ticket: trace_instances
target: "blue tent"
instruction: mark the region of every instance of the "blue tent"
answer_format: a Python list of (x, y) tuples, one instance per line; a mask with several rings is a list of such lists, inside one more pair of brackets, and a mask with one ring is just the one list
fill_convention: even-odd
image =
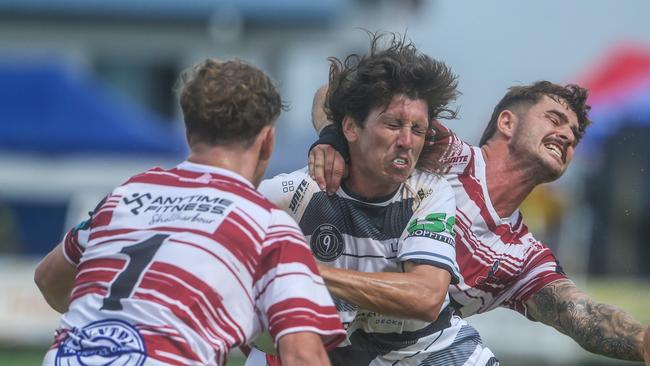
[(153, 154), (179, 158), (186, 154), (183, 132), (153, 113), (105, 88), (91, 75), (61, 62), (6, 62), (0, 62), (0, 109), (1, 113), (0, 134), (0, 150), (46, 154)]

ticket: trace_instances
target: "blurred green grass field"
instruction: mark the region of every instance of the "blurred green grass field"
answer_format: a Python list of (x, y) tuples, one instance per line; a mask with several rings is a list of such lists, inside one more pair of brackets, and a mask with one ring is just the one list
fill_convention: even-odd
[[(600, 302), (616, 305), (626, 310), (636, 319), (645, 324), (650, 324), (650, 281), (610, 279), (595, 279), (588, 281), (584, 289), (591, 297)], [(31, 366), (40, 365), (48, 345), (44, 345), (43, 348), (15, 348), (0, 344), (0, 366)], [(508, 360), (504, 356), (499, 356), (503, 364), (508, 365), (535, 366), (546, 366), (546, 363), (534, 363), (523, 360)], [(243, 366), (244, 360), (239, 356), (235, 355), (228, 361), (228, 366)], [(635, 365), (638, 363), (617, 363), (613, 361), (607, 365)]]

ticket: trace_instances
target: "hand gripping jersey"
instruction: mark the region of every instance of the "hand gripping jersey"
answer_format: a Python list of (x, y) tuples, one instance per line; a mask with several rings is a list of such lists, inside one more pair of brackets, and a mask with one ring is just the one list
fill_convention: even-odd
[(525, 301), (540, 289), (553, 281), (566, 278), (556, 259), (550, 249), (535, 239), (524, 224), (522, 215), (518, 210), (509, 217), (501, 219), (496, 212), (488, 195), (486, 177), (486, 165), (480, 148), (468, 144), (460, 140), (447, 128), (439, 124), (438, 128), (444, 131), (447, 137), (435, 142), (451, 146), (445, 158), (449, 166), (445, 177), (454, 190), (457, 205), (455, 233), (456, 245), (456, 255), (461, 274), (460, 282), (450, 287), (449, 294), (453, 305), (463, 317), (483, 312), (502, 306), (511, 308), (527, 316)]
[[(372, 201), (364, 200), (343, 188), (339, 189), (335, 196), (327, 196), (307, 174), (306, 168), (289, 174), (283, 174), (261, 183), (259, 191), (297, 220), (309, 243), (314, 256), (319, 262), (335, 267), (364, 272), (400, 272), (405, 261), (432, 265), (450, 271), (452, 284), (458, 283), (459, 273), (455, 258), (453, 231), (455, 211), (453, 192), (447, 182), (430, 174), (416, 171), (408, 179), (393, 195)], [(339, 299), (335, 299), (336, 306), (347, 329), (349, 339), (329, 355), (333, 365), (462, 365), (487, 364), (492, 357), (488, 350), (483, 351), (478, 334), (462, 320), (454, 315), (447, 298), (436, 321), (432, 323), (419, 320), (389, 316), (363, 309)]]
[(224, 365), (229, 349), (251, 342), (264, 329), (268, 329), (276, 342), (283, 335), (304, 330), (322, 335), (325, 344), (336, 344), (344, 339), (344, 333), (334, 306), (315, 265), (303, 236), (293, 220), (263, 197), (244, 178), (226, 170), (186, 162), (170, 170), (154, 169), (133, 177), (112, 192), (91, 215), (91, 219), (68, 233), (64, 240), (64, 255), (78, 270), (71, 296), (69, 311), (63, 315), (54, 345), (45, 358), (44, 365)]

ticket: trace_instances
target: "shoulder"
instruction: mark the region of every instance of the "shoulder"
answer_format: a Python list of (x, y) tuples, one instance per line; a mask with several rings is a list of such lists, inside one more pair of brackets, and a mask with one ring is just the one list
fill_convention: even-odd
[(442, 177), (427, 172), (416, 170), (411, 176), (407, 182), (407, 189), (414, 199), (414, 216), (427, 215), (431, 213), (444, 213), (447, 217), (455, 216), (456, 206), (455, 194), (449, 182)]
[(279, 191), (283, 193), (288, 193), (293, 192), (302, 181), (312, 181), (308, 174), (306, 167), (289, 173), (282, 173), (268, 179), (262, 181), (258, 189), (262, 194), (266, 194), (267, 192), (272, 193)]
[(445, 126), (438, 122), (433, 125), (436, 130), (436, 134), (432, 142), (435, 145), (445, 147), (445, 152), (441, 158), (443, 166), (446, 166), (446, 174), (459, 174), (463, 172), (472, 159), (472, 154), (473, 146), (459, 138), (454, 132)]
[(179, 175), (173, 171), (176, 169), (164, 169), (160, 167), (154, 167), (147, 170), (134, 175), (127, 179), (122, 185), (133, 183), (158, 184), (164, 184), (170, 181), (170, 179), (178, 179)]
[(293, 215), (297, 215), (298, 209), (304, 202), (308, 202), (308, 198), (316, 192), (321, 191), (315, 181), (308, 175), (307, 167), (290, 173), (276, 175), (275, 177), (263, 181), (258, 188), (259, 192), (280, 208), (286, 211), (290, 211)]
[(407, 181), (409, 188), (414, 191), (419, 200), (432, 200), (439, 199), (443, 197), (454, 197), (454, 192), (449, 182), (444, 177), (424, 171), (418, 170), (416, 169), (411, 175)]

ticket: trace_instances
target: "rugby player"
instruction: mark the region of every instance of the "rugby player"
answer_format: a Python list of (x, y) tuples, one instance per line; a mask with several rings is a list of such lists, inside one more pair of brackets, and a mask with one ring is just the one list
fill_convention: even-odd
[(373, 34), (369, 54), (349, 56), (342, 61), (331, 57), (328, 116), (343, 133), (350, 152), (350, 173), (334, 196), (327, 196), (309, 176), (306, 168), (262, 182), (259, 190), (295, 218), (309, 241), (313, 254), (320, 263), (319, 267), (347, 329), (348, 339), (329, 354), (332, 365), (498, 365), (490, 350), (482, 347), (478, 333), (453, 313), (447, 292), (450, 283), (458, 283), (458, 266), (455, 260), (453, 233), (455, 205), (452, 188), (442, 177), (421, 169), (424, 165), (433, 171), (442, 157), (435, 149), (425, 148), (425, 136), (434, 118), (454, 117), (447, 104), (457, 96), (456, 78), (444, 64), (420, 53), (413, 44), (398, 35)]
[(224, 365), (230, 348), (248, 344), (264, 329), (269, 329), (285, 365), (329, 365), (323, 344), (336, 345), (346, 337), (337, 313), (302, 234), (294, 221), (255, 190), (266, 169), (274, 144), (275, 122), (282, 108), (280, 96), (270, 79), (261, 71), (241, 61), (206, 60), (184, 75), (180, 97), (191, 154), (186, 161), (169, 170), (155, 168), (132, 177), (103, 200), (92, 213), (90, 219), (69, 231), (62, 242), (49, 253), (36, 269), (35, 281), (49, 304), (63, 314), (53, 345), (44, 358), (45, 365)]
[[(650, 327), (645, 327), (619, 308), (594, 301), (568, 278), (549, 248), (540, 242), (528, 231), (518, 207), (537, 185), (556, 180), (564, 173), (572, 159), (575, 148), (590, 122), (588, 117), (587, 90), (575, 85), (560, 86), (545, 80), (528, 85), (512, 87), (497, 105), (477, 147), (464, 142), (442, 124), (434, 122), (432, 133), (434, 144), (448, 149), (444, 160), (449, 165), (444, 176), (454, 190), (457, 205), (455, 233), (457, 259), (461, 273), (460, 281), (450, 287), (449, 292), (456, 313), (465, 317), (502, 307), (513, 309), (531, 320), (544, 323), (571, 337), (586, 350), (618, 359), (650, 362)], [(329, 123), (318, 109), (323, 107), (323, 90), (316, 94), (313, 115), (314, 128), (323, 131), (320, 143), (310, 153), (310, 172), (321, 188), (334, 192), (345, 174), (345, 159), (329, 145), (340, 146), (343, 137), (335, 126), (324, 128)]]

